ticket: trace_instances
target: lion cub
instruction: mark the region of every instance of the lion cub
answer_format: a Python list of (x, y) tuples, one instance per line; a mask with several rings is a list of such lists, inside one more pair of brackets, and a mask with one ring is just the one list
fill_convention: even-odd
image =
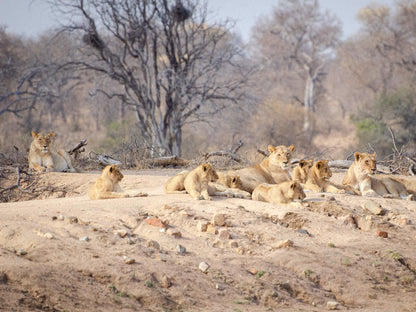
[(405, 185), (398, 181), (389, 177), (378, 178), (370, 176), (376, 172), (376, 153), (372, 154), (355, 152), (354, 155), (354, 161), (348, 170), (343, 180), (343, 185), (344, 185), (359, 189), (363, 195), (372, 196), (381, 196), (386, 197), (401, 198), (410, 200), (414, 200), (414, 195), (409, 193)]
[(103, 170), (97, 181), (92, 185), (89, 191), (89, 195), (90, 199), (109, 199), (114, 198), (137, 197), (144, 197), (148, 195), (145, 193), (133, 191), (123, 191), (119, 184), (119, 183), (124, 177), (116, 165), (107, 165)]
[(306, 183), (307, 179), (308, 179), (310, 170), (313, 165), (314, 159), (308, 160), (301, 159), (298, 164), (293, 170), (292, 175), (292, 179), (301, 183)]
[(184, 186), (187, 193), (190, 194), (193, 199), (198, 200), (203, 199), (208, 200), (212, 199), (208, 192), (208, 182), (214, 182), (218, 180), (218, 175), (213, 167), (208, 163), (204, 163), (188, 173), (184, 181)]
[(253, 200), (268, 202), (275, 204), (283, 203), (284, 204), (289, 203), (295, 200), (302, 200), (306, 197), (302, 187), (299, 182), (295, 181), (288, 181), (277, 184), (270, 184), (264, 183), (260, 184), (253, 190), (252, 197)]
[(52, 147), (53, 139), (56, 133), (52, 132), (48, 134), (43, 132), (37, 133), (34, 131), (31, 132), (33, 140), (30, 147), (28, 159), (29, 164), (29, 168), (37, 172), (50, 172), (54, 171), (59, 172), (76, 172), (71, 163), (71, 159), (68, 153), (62, 149), (56, 152)]

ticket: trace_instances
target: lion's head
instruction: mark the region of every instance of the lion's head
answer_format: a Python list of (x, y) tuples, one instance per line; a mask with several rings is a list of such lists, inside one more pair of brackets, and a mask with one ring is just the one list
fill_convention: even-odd
[(201, 165), (200, 164), (200, 169), (201, 177), (202, 177), (208, 181), (210, 182), (214, 182), (218, 180), (218, 175), (215, 169), (209, 163), (205, 163)]
[(291, 181), (290, 186), (289, 184), (288, 197), (291, 198), (293, 200), (297, 200), (302, 201), (306, 196), (300, 183), (296, 181)]
[(283, 169), (288, 169), (292, 155), (295, 149), (294, 145), (287, 147), (283, 145), (277, 146), (275, 147), (269, 144), (268, 149), (270, 153), (270, 154), (268, 158), (269, 160), (269, 164), (275, 166), (279, 166)]
[(311, 169), (318, 178), (322, 180), (327, 180), (331, 178), (332, 176), (332, 172), (328, 164), (328, 160), (322, 161), (324, 160), (319, 160), (313, 165), (312, 169)]
[(102, 175), (108, 177), (113, 183), (117, 183), (122, 180), (124, 176), (123, 175), (120, 171), (118, 167), (115, 165), (109, 165), (104, 168)]
[(237, 175), (230, 175), (230, 183), (229, 187), (231, 188), (235, 188), (242, 189), (243, 185), (241, 180), (239, 176)]
[(376, 153), (372, 154), (355, 152), (354, 155), (355, 160), (354, 163), (357, 169), (359, 169), (360, 173), (365, 174), (374, 174), (376, 171)]
[(32, 131), (33, 144), (40, 152), (45, 154), (50, 152), (50, 146), (52, 142), (55, 135), (54, 131), (48, 134), (47, 134), (43, 132), (36, 133), (35, 131)]

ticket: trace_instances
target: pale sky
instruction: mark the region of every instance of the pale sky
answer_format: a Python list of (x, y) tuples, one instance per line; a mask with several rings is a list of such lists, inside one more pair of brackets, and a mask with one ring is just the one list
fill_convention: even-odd
[[(29, 37), (37, 36), (46, 30), (54, 26), (59, 25), (59, 21), (50, 10), (43, 0), (0, 0), (0, 25), (6, 25), (9, 32)], [(210, 16), (210, 20), (223, 19), (229, 18), (235, 21), (236, 25), (234, 31), (241, 34), (244, 41), (248, 40), (250, 36), (252, 27), (258, 19), (264, 16), (270, 16), (274, 7), (278, 6), (278, 0), (208, 0), (208, 6), (211, 12)], [(336, 15), (342, 21), (343, 27), (344, 39), (358, 31), (360, 25), (356, 18), (357, 12), (363, 7), (372, 3), (385, 4), (393, 7), (395, 0), (319, 0), (320, 6)]]

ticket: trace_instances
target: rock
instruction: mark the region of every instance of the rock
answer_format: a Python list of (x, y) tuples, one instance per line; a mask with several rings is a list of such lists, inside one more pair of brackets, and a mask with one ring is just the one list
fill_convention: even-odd
[(174, 228), (170, 228), (166, 230), (166, 233), (171, 236), (178, 238), (182, 237), (182, 235), (180, 231)]
[(164, 254), (158, 254), (157, 256), (156, 254), (156, 259), (161, 261), (163, 262), (167, 262), (167, 256)]
[(280, 241), (276, 247), (277, 248), (286, 248), (294, 246), (294, 242), (291, 240), (283, 240), (285, 241)]
[(339, 304), (337, 301), (328, 301), (327, 304), (327, 309), (330, 310), (336, 310), (338, 308)]
[(237, 248), (238, 246), (238, 242), (234, 240), (229, 242), (229, 246), (233, 248)]
[(7, 284), (8, 280), (8, 277), (5, 272), (0, 272), (0, 284)]
[(165, 228), (167, 227), (160, 219), (156, 217), (151, 216), (147, 218), (146, 221), (147, 224), (158, 227)]
[(224, 290), (224, 286), (222, 284), (218, 284), (218, 282), (215, 287), (217, 291), (218, 290)]
[(210, 266), (206, 262), (202, 262), (199, 264), (199, 268), (203, 273), (207, 273), (208, 270)]
[(126, 264), (131, 264), (135, 263), (135, 259), (125, 256), (123, 256), (123, 259)]
[(334, 196), (330, 196), (326, 195), (326, 199), (329, 201), (335, 201), (336, 200)]
[(83, 241), (89, 242), (88, 241), (90, 240), (88, 236), (83, 236), (85, 237), (82, 237), (78, 240)]
[(365, 209), (373, 214), (378, 215), (382, 215), (384, 214), (384, 210), (381, 206), (381, 205), (377, 203), (372, 200), (367, 200), (362, 204), (362, 208)]
[(27, 251), (22, 249), (18, 249), (15, 251), (16, 255), (21, 256), (23, 256), (27, 254)]
[(206, 232), (212, 234), (217, 234), (217, 231), (214, 225), (210, 224), (209, 225), (208, 223)]
[(186, 252), (186, 248), (179, 244), (178, 243), (175, 247), (175, 251), (182, 254)]
[(57, 220), (62, 221), (66, 218), (64, 216), (60, 214), (60, 215), (57, 216)]
[(54, 235), (51, 233), (48, 232), (44, 234), (44, 237), (48, 239), (54, 239)]
[(299, 229), (298, 232), (298, 233), (310, 236), (310, 234), (307, 230), (303, 229)]
[(388, 238), (388, 232), (377, 229), (377, 235), (380, 237), (384, 238)]
[(237, 249), (237, 253), (241, 255), (244, 255), (245, 253), (245, 249), (241, 246), (240, 245)]
[(345, 216), (343, 223), (344, 224), (350, 227), (351, 228), (356, 229), (357, 227), (357, 225), (355, 220), (352, 214), (348, 214), (350, 215)]
[(122, 229), (115, 231), (114, 234), (120, 236), (122, 238), (126, 237), (128, 233), (126, 230)]
[(407, 218), (404, 218), (400, 219), (397, 221), (399, 225), (403, 226), (412, 224), (411, 220)]
[(206, 232), (207, 230), (207, 228), (209, 224), (207, 221), (199, 220), (197, 226), (197, 230), (200, 232)]
[(254, 268), (252, 268), (248, 270), (249, 273), (253, 275), (256, 275), (258, 272), (258, 270)]
[(169, 277), (165, 275), (163, 275), (161, 285), (165, 288), (169, 288), (171, 285), (171, 281)]
[(211, 223), (215, 226), (225, 226), (226, 222), (226, 216), (223, 214), (215, 214), (212, 219)]
[(66, 220), (69, 221), (67, 222), (71, 224), (78, 223), (78, 218), (73, 216), (69, 216), (71, 217), (67, 217)]
[(219, 233), (218, 235), (219, 239), (223, 240), (227, 240), (231, 238), (231, 236), (227, 229), (221, 229), (220, 231), (219, 229)]
[(160, 245), (157, 241), (151, 240), (150, 239), (147, 243), (147, 247), (152, 248), (159, 250), (160, 250)]

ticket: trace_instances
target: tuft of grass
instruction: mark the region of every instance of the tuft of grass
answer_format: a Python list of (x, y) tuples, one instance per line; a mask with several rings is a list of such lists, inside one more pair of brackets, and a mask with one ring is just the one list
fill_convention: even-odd
[(308, 269), (304, 271), (304, 275), (307, 277), (310, 277), (313, 272), (312, 270)]
[(150, 288), (153, 288), (154, 286), (154, 284), (150, 281), (146, 281), (146, 286)]
[(347, 266), (351, 266), (351, 262), (349, 258), (347, 258), (345, 259), (343, 264)]
[(333, 243), (328, 243), (328, 247), (335, 248), (335, 244)]
[(257, 277), (262, 278), (260, 277), (264, 276), (265, 273), (266, 275), (266, 271), (264, 271), (260, 270), (259, 272), (258, 270)]

